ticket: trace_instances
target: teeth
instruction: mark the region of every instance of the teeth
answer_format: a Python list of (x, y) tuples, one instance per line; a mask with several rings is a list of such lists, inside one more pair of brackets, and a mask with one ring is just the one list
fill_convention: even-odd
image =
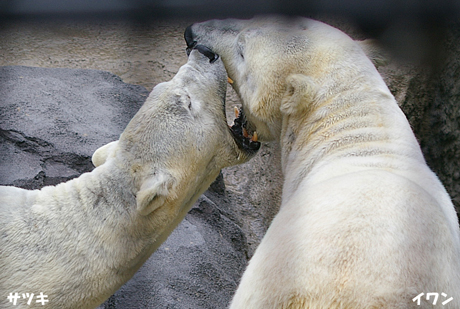
[(258, 141), (258, 137), (257, 132), (254, 132), (252, 137), (251, 140), (251, 141), (256, 142)]
[(234, 83), (232, 79), (229, 77), (228, 78), (228, 83), (233, 84)]
[(248, 138), (249, 135), (246, 129), (246, 128), (243, 127), (242, 132), (243, 130), (243, 136), (246, 138)]
[(238, 118), (239, 116), (239, 110), (235, 105), (234, 110), (235, 118)]

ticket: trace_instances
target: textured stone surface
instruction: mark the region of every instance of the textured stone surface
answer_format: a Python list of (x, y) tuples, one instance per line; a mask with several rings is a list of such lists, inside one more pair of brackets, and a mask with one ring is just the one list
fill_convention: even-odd
[(444, 39), (440, 43), (438, 57), (429, 65), (419, 66), (409, 65), (396, 60), (385, 67), (379, 69), (390, 89), (395, 96), (408, 119), (420, 144), (426, 160), (428, 164), (445, 186), (451, 197), (458, 213), (460, 213), (460, 57), (460, 23), (452, 23), (445, 30)]
[(0, 184), (10, 184), (30, 188), (38, 188), (44, 185), (55, 184), (72, 178), (92, 169), (90, 158), (95, 150), (106, 143), (117, 139), (129, 119), (133, 116), (149, 93), (142, 87), (123, 83), (120, 78), (107, 72), (93, 70), (43, 69), (16, 66), (0, 68), (0, 122)]
[(457, 23), (449, 29), (447, 37), (443, 44), (444, 52), (439, 60), (439, 67), (426, 71), (422, 71), (415, 75), (408, 87), (406, 99), (402, 102), (402, 108), (408, 115), (426, 158), (428, 164), (436, 172), (450, 194), (453, 201), (457, 208), (457, 212), (460, 212), (460, 57), (460, 28)]

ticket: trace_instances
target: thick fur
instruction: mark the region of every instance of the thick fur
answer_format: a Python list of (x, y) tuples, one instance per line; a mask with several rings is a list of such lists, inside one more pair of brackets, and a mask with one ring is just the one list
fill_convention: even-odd
[(16, 306), (6, 300), (9, 293), (42, 293), (48, 296), (47, 308), (95, 308), (133, 276), (136, 271), (165, 239), (183, 218), (194, 202), (216, 177), (223, 167), (244, 162), (249, 157), (239, 150), (229, 131), (223, 110), (227, 78), (223, 64), (220, 60), (210, 64), (209, 59), (196, 51), (192, 51), (188, 61), (171, 81), (156, 86), (143, 106), (130, 122), (118, 141), (110, 143), (95, 152), (93, 159), (96, 169), (68, 182), (31, 191), (13, 187), (0, 187), (0, 308), (22, 308), (43, 307), (41, 303), (27, 304), (27, 300), (21, 299)]
[(246, 115), (261, 140), (279, 140), (282, 151), (282, 165), (285, 178), (281, 207), (249, 264), (231, 304), (232, 309), (308, 308), (312, 309), (353, 308), (432, 308), (432, 300), (423, 299), (418, 307), (412, 299), (421, 293), (439, 293), (438, 307), (443, 300), (442, 292), (454, 298), (442, 308), (460, 308), (460, 235), (457, 217), (449, 196), (436, 176), (428, 167), (406, 118), (368, 56), (377, 64), (384, 62), (382, 56), (366, 42), (356, 42), (340, 31), (323, 23), (305, 18), (289, 19), (272, 17), (247, 20), (215, 20), (193, 25), (189, 28), (186, 38), (207, 46), (221, 55), (235, 89), (241, 97)]

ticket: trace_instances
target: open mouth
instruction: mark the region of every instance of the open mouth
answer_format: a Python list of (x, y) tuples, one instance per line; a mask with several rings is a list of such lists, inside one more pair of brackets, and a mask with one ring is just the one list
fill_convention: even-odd
[[(250, 156), (256, 153), (260, 149), (261, 144), (258, 140), (257, 133), (253, 132), (249, 133), (248, 128), (247, 130), (248, 124), (246, 118), (244, 115), (243, 109), (239, 109), (235, 107), (235, 119), (233, 125), (229, 126), (229, 129), (239, 149)], [(187, 55), (189, 55), (193, 49), (197, 50), (208, 58), (210, 63), (213, 63), (218, 60), (219, 56), (206, 46), (197, 44), (195, 41), (191, 44), (187, 44)], [(228, 77), (228, 81), (231, 85), (234, 82)], [(225, 107), (224, 110), (225, 113)]]
[(245, 152), (254, 153), (258, 151), (261, 145), (258, 141), (257, 132), (249, 132), (247, 128), (247, 121), (243, 111), (243, 109), (235, 107), (235, 117), (233, 125), (228, 127), (230, 130), (238, 147)]
[[(235, 118), (232, 126), (229, 126), (231, 132), (235, 140), (238, 145), (242, 150), (251, 152), (255, 152), (259, 149), (261, 144), (258, 141), (257, 131), (252, 132), (248, 130), (248, 123), (245, 116), (242, 108), (234, 107)], [(233, 80), (228, 76), (228, 83), (233, 85)]]

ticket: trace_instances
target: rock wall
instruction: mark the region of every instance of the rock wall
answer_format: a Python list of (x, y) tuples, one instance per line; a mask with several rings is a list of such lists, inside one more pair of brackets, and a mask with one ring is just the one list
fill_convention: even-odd
[(136, 112), (146, 98), (148, 93), (144, 87), (125, 84), (119, 77), (107, 72), (77, 69), (51, 69), (14, 66), (0, 67), (0, 107), (0, 184), (7, 184), (34, 189), (68, 180), (93, 169), (90, 159), (95, 150), (106, 143), (117, 139), (129, 120)]
[(445, 186), (451, 197), (458, 214), (460, 213), (460, 57), (460, 23), (450, 23), (443, 33), (444, 38), (440, 43), (438, 57), (426, 65), (415, 66), (396, 60), (385, 67), (378, 68), (407, 117), (419, 142), (428, 164)]
[(428, 164), (437, 174), (451, 196), (458, 213), (460, 212), (460, 58), (460, 26), (453, 25), (449, 29), (445, 40), (442, 45), (443, 53), (440, 58), (438, 66), (427, 70), (421, 70), (415, 74), (410, 82), (405, 99), (401, 103), (402, 108), (408, 117), (420, 143)]

